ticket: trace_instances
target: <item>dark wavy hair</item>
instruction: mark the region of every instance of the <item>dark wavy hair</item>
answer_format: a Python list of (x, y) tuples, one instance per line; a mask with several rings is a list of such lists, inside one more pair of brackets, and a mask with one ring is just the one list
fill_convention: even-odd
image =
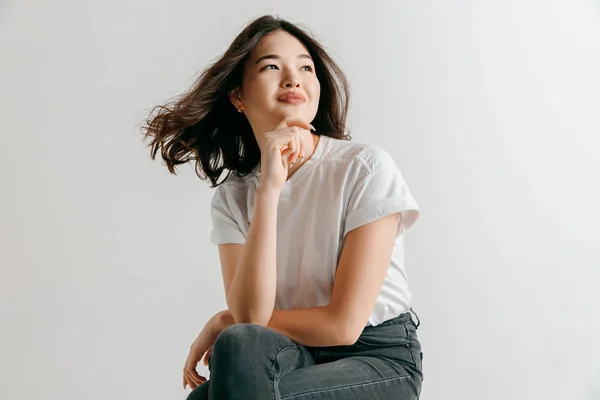
[(220, 58), (202, 72), (199, 78), (188, 91), (166, 104), (154, 107), (142, 128), (143, 138), (150, 138), (151, 158), (155, 159), (159, 150), (170, 172), (176, 175), (175, 166), (194, 160), (196, 173), (201, 180), (210, 179), (213, 188), (221, 184), (218, 180), (225, 168), (228, 172), (225, 181), (234, 170), (241, 177), (253, 171), (260, 161), (260, 150), (250, 124), (243, 113), (239, 113), (230, 101), (228, 92), (242, 85), (244, 65), (260, 39), (269, 34), (279, 31), (288, 32), (304, 44), (314, 61), (316, 74), (321, 86), (320, 100), (315, 118), (312, 122), (318, 134), (339, 139), (352, 140), (346, 125), (350, 92), (348, 81), (341, 69), (314, 38), (298, 26), (277, 17), (266, 15), (254, 20), (243, 29)]

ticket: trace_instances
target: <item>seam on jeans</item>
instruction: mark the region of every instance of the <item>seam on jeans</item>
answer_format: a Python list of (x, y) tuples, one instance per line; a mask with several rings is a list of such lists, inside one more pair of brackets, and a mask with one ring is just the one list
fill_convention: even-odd
[[(304, 352), (300, 349), (296, 348), (296, 350), (298, 350), (301, 355), (304, 362), (303, 361), (303, 366), (305, 367), (309, 365), (307, 360), (306, 359)], [(302, 346), (300, 345), (298, 344), (298, 346)]]
[(278, 360), (279, 355), (286, 350), (290, 349), (295, 350), (300, 353), (304, 361), (304, 365), (307, 366), (307, 362), (305, 357), (301, 350), (294, 346), (285, 346), (277, 352), (271, 365), (271, 374), (273, 381), (273, 392), (274, 396), (273, 397), (277, 400), (281, 399), (280, 395), (278, 390), (279, 378), (275, 373), (274, 368)]
[(389, 381), (404, 379), (409, 378), (413, 379), (412, 375), (404, 375), (385, 379), (358, 384), (342, 386), (334, 388), (325, 389), (312, 391), (286, 397), (281, 397), (280, 400), (286, 400), (295, 399), (304, 396), (311, 395), (317, 393), (331, 392), (333, 391), (342, 390), (355, 387), (363, 387), (382, 383), (391, 382)]
[(409, 371), (409, 374), (414, 377), (417, 372), (421, 377), (423, 376), (422, 367), (422, 365), (420, 369), (416, 359), (413, 350), (413, 343), (410, 335), (406, 326), (406, 324), (404, 328), (405, 328), (409, 342), (407, 348), (409, 353), (410, 353), (414, 371), (412, 372)]
[(405, 326), (404, 326), (408, 340), (408, 349), (411, 356), (412, 361), (415, 368), (417, 368), (417, 363), (414, 356), (412, 349), (413, 349), (412, 339), (408, 330), (405, 324)]

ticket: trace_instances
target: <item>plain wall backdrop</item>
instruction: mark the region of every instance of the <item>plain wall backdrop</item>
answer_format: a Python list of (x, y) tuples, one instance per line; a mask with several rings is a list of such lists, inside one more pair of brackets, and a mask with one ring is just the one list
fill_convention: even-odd
[(217, 248), (209, 243), (209, 204), (213, 192), (186, 164), (175, 177), (158, 161), (152, 162), (139, 129), (150, 109), (187, 89), (205, 66), (221, 55), (243, 26), (263, 13), (275, 14), (307, 27), (327, 48), (349, 76), (352, 92), (349, 126), (354, 140), (382, 145), (394, 156), (423, 212), (406, 239), (406, 262), (424, 353), (423, 400), (600, 399), (600, 211), (600, 2), (591, 0), (421, 1), (168, 1), (1, 1), (0, 5), (0, 397), (4, 399), (86, 400), (115, 399), (185, 399), (181, 371), (190, 345), (209, 317), (225, 306)]

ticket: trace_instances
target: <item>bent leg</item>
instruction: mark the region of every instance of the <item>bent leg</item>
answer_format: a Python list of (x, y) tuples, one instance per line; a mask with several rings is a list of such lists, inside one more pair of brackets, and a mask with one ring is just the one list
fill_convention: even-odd
[(208, 391), (210, 399), (259, 399), (263, 400), (279, 399), (279, 381), (292, 370), (316, 364), (314, 360), (306, 348), (296, 343), (286, 336), (273, 330), (260, 325), (252, 324), (236, 324), (224, 330), (217, 338), (212, 349), (209, 363), (210, 381), (200, 386), (208, 385)]

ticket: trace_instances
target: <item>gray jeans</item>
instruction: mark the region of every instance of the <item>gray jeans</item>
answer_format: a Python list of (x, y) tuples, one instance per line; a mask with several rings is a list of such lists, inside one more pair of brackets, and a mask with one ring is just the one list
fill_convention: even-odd
[(414, 324), (409, 311), (378, 325), (365, 328), (356, 343), (348, 346), (310, 347), (297, 344), (285, 335), (259, 325), (251, 324), (236, 324), (224, 330), (214, 343), (209, 362), (210, 380), (195, 388), (188, 396), (187, 400), (209, 399), (214, 400), (332, 400), (381, 399), (414, 400), (419, 398), (423, 379), (422, 368), (423, 355), (417, 332), (420, 322)]

